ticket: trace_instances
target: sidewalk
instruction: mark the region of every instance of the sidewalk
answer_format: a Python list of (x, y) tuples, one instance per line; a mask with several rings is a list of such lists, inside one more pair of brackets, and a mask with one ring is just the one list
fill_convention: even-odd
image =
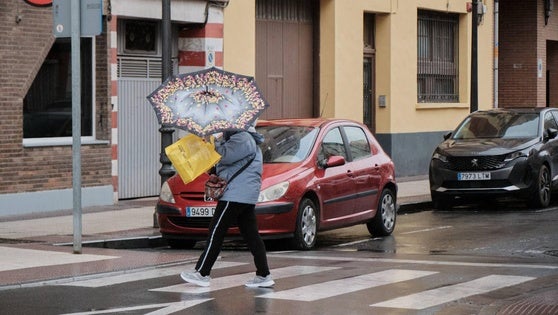
[[(149, 236), (158, 235), (158, 230), (153, 228), (153, 216), (157, 197), (130, 200), (122, 200), (116, 205), (84, 208), (82, 216), (82, 236), (85, 241), (94, 239), (100, 235), (108, 237), (112, 236), (131, 237), (140, 235)], [(0, 218), (0, 244), (7, 239), (20, 240), (29, 240), (56, 243), (64, 243), (68, 236), (73, 237), (73, 218), (71, 210), (44, 215), (40, 217), (28, 215), (20, 217)], [(421, 177), (415, 178), (405, 178), (398, 181), (398, 203), (400, 210), (419, 206), (430, 201), (430, 194), (428, 186), (428, 180)]]
[[(84, 208), (82, 216), (82, 251), (80, 255), (73, 254), (73, 217), (71, 209), (42, 217), (32, 216), (5, 218), (0, 221), (0, 249), (2, 253), (0, 260), (0, 288), (23, 287), (41, 284), (62, 282), (100, 272), (120, 272), (140, 268), (153, 268), (163, 265), (193, 262), (197, 259), (197, 253), (188, 255), (183, 251), (162, 250), (154, 251), (136, 251), (112, 249), (86, 246), (91, 242), (98, 243), (119, 241), (128, 243), (135, 242), (147, 242), (160, 240), (159, 230), (153, 227), (153, 216), (157, 197), (120, 201), (118, 205)], [(427, 178), (406, 178), (398, 181), (398, 197), (399, 211), (410, 211), (414, 208), (424, 206), (430, 199)]]

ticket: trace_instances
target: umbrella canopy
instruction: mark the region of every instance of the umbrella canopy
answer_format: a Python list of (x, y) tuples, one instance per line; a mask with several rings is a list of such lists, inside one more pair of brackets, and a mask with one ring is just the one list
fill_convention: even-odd
[(247, 130), (268, 105), (259, 90), (253, 77), (232, 73), (212, 67), (201, 71), (169, 77), (166, 81), (147, 97), (156, 112), (160, 124), (171, 126), (188, 131), (202, 137), (211, 134), (228, 130)]

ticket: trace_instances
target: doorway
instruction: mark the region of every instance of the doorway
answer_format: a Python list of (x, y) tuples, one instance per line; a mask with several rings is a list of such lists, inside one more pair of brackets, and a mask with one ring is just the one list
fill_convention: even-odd
[(376, 124), (375, 123), (375, 84), (375, 14), (364, 13), (363, 33), (364, 35), (363, 68), (363, 123), (369, 128), (372, 133), (375, 133)]
[(314, 36), (315, 28), (314, 13), (317, 1), (308, 1), (290, 0), (274, 1), (256, 0), (256, 79), (261, 90), (270, 105), (262, 115), (261, 119), (290, 118), (306, 118), (313, 117), (314, 111)]

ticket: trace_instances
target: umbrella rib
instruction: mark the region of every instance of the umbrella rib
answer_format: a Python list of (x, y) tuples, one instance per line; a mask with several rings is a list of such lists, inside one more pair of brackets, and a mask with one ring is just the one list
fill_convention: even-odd
[[(222, 108), (222, 104), (220, 103), (218, 103), (219, 108), (224, 115), (225, 113), (224, 108)], [(228, 102), (232, 103), (232, 99), (229, 97), (225, 95), (223, 96), (225, 100), (230, 101)]]

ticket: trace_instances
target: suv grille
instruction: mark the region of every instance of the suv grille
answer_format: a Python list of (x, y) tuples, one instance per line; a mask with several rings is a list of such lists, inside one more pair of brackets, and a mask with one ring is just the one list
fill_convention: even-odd
[(502, 168), (505, 165), (504, 160), (506, 155), (501, 155), (499, 156), (487, 156), (453, 157), (448, 157), (448, 169), (459, 171), (493, 170)]
[(180, 195), (181, 198), (187, 200), (203, 201), (204, 199), (204, 192), (181, 192)]

